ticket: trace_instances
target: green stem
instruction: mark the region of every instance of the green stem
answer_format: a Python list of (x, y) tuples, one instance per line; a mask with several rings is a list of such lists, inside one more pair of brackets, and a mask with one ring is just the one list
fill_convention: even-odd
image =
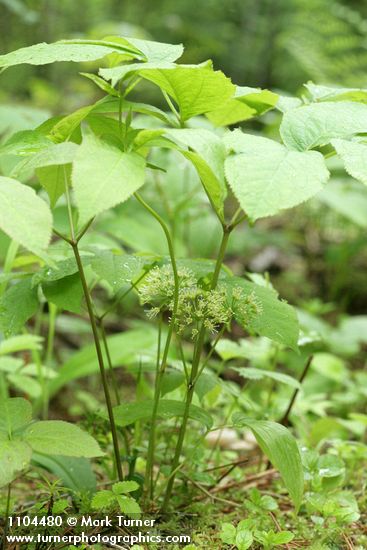
[[(170, 476), (167, 485), (162, 508), (163, 513), (166, 510), (171, 496), (176, 474), (178, 470), (181, 454), (186, 432), (189, 415), (190, 407), (193, 397), (202, 354), (205, 340), (206, 330), (203, 322), (196, 343), (190, 377), (188, 383), (184, 413), (176, 446), (174, 457), (172, 463)], [(227, 247), (230, 234), (233, 228), (231, 225), (227, 226), (223, 224), (223, 230), (222, 239), (211, 283), (211, 290), (215, 289), (217, 285), (221, 268), (224, 260), (225, 252)]]
[(123, 476), (121, 458), (119, 448), (118, 436), (114, 416), (113, 409), (108, 384), (102, 351), (100, 342), (95, 314), (94, 314), (92, 302), (87, 283), (84, 270), (77, 243), (74, 240), (72, 247), (77, 265), (82, 285), (90, 322), (92, 330), (95, 346), (100, 372), (109, 419), (113, 442), (116, 467), (119, 480), (123, 480)]
[(99, 321), (100, 331), (103, 344), (105, 351), (107, 362), (109, 368), (109, 372), (115, 396), (115, 400), (117, 405), (121, 405), (121, 402), (118, 390), (117, 382), (114, 370), (111, 356), (107, 340), (105, 328), (103, 322)]
[(157, 417), (162, 381), (167, 364), (168, 355), (171, 341), (174, 329), (176, 315), (178, 306), (179, 294), (179, 279), (175, 255), (174, 248), (170, 233), (166, 224), (159, 214), (146, 203), (139, 194), (135, 193), (135, 196), (145, 209), (156, 219), (163, 229), (167, 242), (172, 268), (174, 280), (174, 301), (172, 311), (172, 315), (168, 330), (161, 363), (157, 374), (155, 388), (153, 408), (151, 422), (151, 427), (148, 446), (147, 462), (146, 469), (147, 483), (149, 487), (149, 494), (151, 499), (153, 499), (154, 493), (153, 467), (154, 463)]
[[(41, 389), (41, 398), (42, 416), (43, 420), (46, 420), (48, 416), (48, 392), (47, 383), (42, 363), (40, 352), (36, 349), (32, 351), (32, 358), (36, 366), (37, 372), (37, 376)], [(35, 322), (35, 326), (34, 333), (39, 336), (41, 332), (42, 316), (43, 311), (43, 306), (41, 306), (41, 310), (37, 314)]]
[(113, 443), (114, 453), (118, 478), (121, 482), (124, 478), (123, 474), (121, 458), (119, 448), (118, 436), (114, 416), (103, 357), (98, 331), (96, 318), (94, 312), (92, 301), (81, 258), (79, 253), (78, 242), (75, 232), (72, 213), (70, 195), (66, 175), (64, 171), (65, 181), (65, 191), (67, 202), (70, 229), (71, 237), (68, 241), (72, 248), (77, 265), (80, 278), (87, 308), (94, 341), (104, 394), (107, 408)]
[(55, 334), (55, 329), (57, 310), (57, 306), (49, 302), (49, 325), (48, 330), (47, 347), (45, 361), (46, 366), (50, 366), (51, 361), (52, 357), (54, 344)]
[[(4, 263), (3, 272), (4, 275), (8, 274), (11, 272), (13, 265), (15, 259), (18, 251), (19, 245), (18, 243), (12, 240), (9, 245), (6, 255)], [(4, 281), (0, 286), (0, 296), (4, 293), (7, 287), (7, 281)]]
[[(117, 405), (121, 405), (121, 401), (119, 393), (117, 381), (109, 348), (105, 329), (103, 321), (99, 320), (99, 323), (102, 340), (108, 364), (110, 377), (115, 396), (115, 400)], [(130, 446), (127, 427), (123, 427), (121, 430), (125, 445), (125, 450), (127, 455), (130, 456)]]

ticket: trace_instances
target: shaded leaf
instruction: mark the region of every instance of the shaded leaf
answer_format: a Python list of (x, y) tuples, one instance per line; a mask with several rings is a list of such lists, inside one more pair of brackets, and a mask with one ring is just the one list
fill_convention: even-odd
[(269, 459), (275, 468), (279, 470), (285, 485), (297, 510), (299, 509), (302, 500), (304, 483), (301, 459), (296, 441), (288, 429), (281, 425), (275, 422), (255, 420), (247, 417), (240, 413), (233, 414), (233, 421), (235, 425), (249, 428), (253, 433), (260, 447), (264, 453)]
[(80, 312), (83, 294), (83, 290), (80, 279), (79, 273), (74, 274), (52, 282), (47, 282), (43, 283), (42, 288), (47, 301), (53, 303), (61, 310), (67, 310), (76, 313)]
[(23, 438), (32, 448), (36, 452), (45, 454), (81, 457), (95, 457), (103, 455), (98, 443), (87, 433), (82, 430), (77, 426), (63, 421), (43, 421), (33, 423), (24, 431)]

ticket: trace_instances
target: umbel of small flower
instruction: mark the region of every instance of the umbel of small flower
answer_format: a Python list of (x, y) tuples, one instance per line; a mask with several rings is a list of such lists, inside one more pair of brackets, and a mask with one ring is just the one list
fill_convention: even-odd
[[(185, 330), (190, 330), (192, 339), (196, 337), (202, 324), (210, 333), (215, 333), (222, 327), (229, 324), (234, 316), (241, 320), (242, 327), (248, 321), (261, 313), (261, 306), (253, 293), (247, 293), (240, 287), (233, 287), (229, 293), (227, 286), (219, 284), (217, 288), (213, 290), (203, 288), (197, 281), (193, 272), (185, 267), (178, 268), (179, 288), (178, 306), (175, 318), (175, 328), (178, 334), (182, 334)], [(145, 278), (144, 282), (139, 289), (141, 304), (151, 306), (145, 311), (150, 319), (164, 312), (172, 313), (174, 305), (175, 285), (172, 266), (168, 264), (161, 267), (154, 267)]]

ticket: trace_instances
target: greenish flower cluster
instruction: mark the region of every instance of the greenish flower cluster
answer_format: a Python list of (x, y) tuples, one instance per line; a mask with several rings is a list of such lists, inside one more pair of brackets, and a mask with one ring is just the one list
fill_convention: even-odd
[[(242, 320), (251, 318), (260, 313), (261, 307), (252, 293), (247, 295), (240, 287), (236, 287), (229, 292), (225, 285), (220, 285), (215, 289), (206, 289), (199, 285), (193, 272), (186, 267), (178, 268), (179, 286), (178, 308), (175, 317), (175, 329), (179, 335), (189, 328), (192, 338), (196, 337), (202, 324), (210, 333), (216, 333), (223, 325), (228, 325), (234, 316), (240, 316)], [(151, 306), (147, 311), (148, 318), (154, 318), (159, 314), (165, 312), (172, 314), (174, 306), (175, 286), (173, 271), (171, 265), (153, 268), (146, 277), (143, 284), (139, 289), (141, 303)]]

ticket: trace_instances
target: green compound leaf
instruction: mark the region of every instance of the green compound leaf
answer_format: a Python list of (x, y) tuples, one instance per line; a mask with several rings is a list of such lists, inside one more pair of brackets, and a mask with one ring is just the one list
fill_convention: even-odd
[(275, 422), (255, 420), (247, 417), (240, 413), (233, 414), (233, 423), (237, 426), (250, 428), (253, 433), (261, 449), (268, 458), (275, 468), (279, 470), (285, 485), (297, 510), (299, 509), (302, 500), (304, 485), (303, 471), (301, 459), (297, 443), (295, 439), (287, 428)]
[(24, 432), (23, 438), (31, 447), (35, 452), (46, 454), (80, 457), (84, 457), (88, 458), (102, 456), (103, 453), (95, 439), (75, 425), (62, 421), (41, 421), (29, 425)]
[(293, 207), (307, 200), (321, 190), (329, 177), (329, 173), (325, 165), (323, 157), (320, 153), (313, 151), (301, 152), (291, 151), (281, 144), (269, 139), (248, 134), (243, 134), (240, 130), (226, 134), (224, 139), (227, 146), (233, 153), (227, 159), (225, 163), (226, 176), (235, 196), (243, 209), (252, 220), (274, 215), (284, 209)]
[(350, 141), (338, 139), (335, 139), (330, 142), (338, 154), (343, 160), (346, 172), (354, 178), (367, 185), (367, 144), (355, 141)]
[[(115, 417), (117, 425), (122, 426), (126, 426), (140, 420), (150, 420), (152, 413), (154, 404), (153, 400), (145, 400), (147, 401), (134, 402), (121, 405), (114, 407)], [(183, 416), (185, 408), (185, 403), (183, 402), (171, 400), (161, 400), (158, 409), (158, 418), (173, 418)], [(204, 410), (194, 405), (190, 405), (189, 419), (190, 418), (197, 421), (205, 426), (209, 429), (212, 427), (213, 421), (212, 417)]]
[(139, 72), (140, 76), (156, 84), (173, 99), (179, 108), (180, 116), (183, 121), (187, 120), (192, 117), (209, 112), (221, 106), (224, 101), (233, 95), (235, 91), (235, 87), (227, 77), (220, 71), (213, 71), (211, 67), (201, 67), (203, 66), (192, 67), (178, 66), (178, 67), (167, 69), (149, 69)]
[(109, 54), (114, 52), (122, 54), (127, 54), (132, 57), (141, 57), (137, 49), (131, 46), (124, 46), (121, 44), (115, 44), (103, 41), (81, 40), (63, 40), (51, 44), (45, 43), (36, 44), (29, 47), (22, 48), (4, 55), (0, 55), (0, 67), (9, 67), (21, 64), (41, 65), (63, 61), (84, 62), (99, 59)]
[(348, 139), (354, 135), (367, 132), (367, 105), (359, 103), (347, 101), (342, 101), (338, 102), (322, 102), (300, 107), (287, 111), (284, 115), (280, 128), (280, 133), (284, 143), (287, 147), (294, 150), (303, 151), (319, 146), (327, 145), (334, 138)]
[(189, 149), (180, 151), (195, 167), (197, 171), (209, 198), (215, 209), (222, 220), (224, 219), (223, 209), (225, 200), (227, 193), (224, 174), (225, 148), (221, 139), (212, 132), (204, 129), (184, 129), (180, 130), (170, 130), (165, 132), (166, 136), (174, 140), (178, 145), (182, 144)]
[(182, 45), (174, 45), (131, 38), (117, 37), (110, 37), (106, 40), (64, 40), (49, 44), (45, 43), (36, 44), (29, 47), (22, 48), (4, 55), (0, 55), (0, 66), (5, 68), (21, 64), (41, 65), (63, 61), (84, 62), (97, 60), (111, 53), (115, 53), (127, 56), (127, 59), (132, 58), (148, 61), (173, 61), (182, 55), (183, 49)]
[(0, 176), (0, 229), (13, 239), (29, 250), (37, 254), (42, 253), (47, 247), (51, 238), (52, 224), (52, 217), (51, 212), (47, 204), (37, 196), (34, 190), (27, 186), (11, 178)]
[(139, 155), (132, 152), (128, 153), (120, 151), (117, 147), (110, 146), (89, 132), (84, 138), (73, 163), (72, 180), (76, 202), (80, 216), (80, 225), (84, 224), (98, 214), (126, 200), (144, 184), (145, 170), (145, 160)]
[(207, 118), (216, 126), (225, 126), (237, 123), (254, 117), (263, 114), (276, 105), (279, 98), (278, 95), (270, 91), (247, 87), (238, 87), (233, 97), (224, 102), (220, 107), (213, 111), (206, 114)]

